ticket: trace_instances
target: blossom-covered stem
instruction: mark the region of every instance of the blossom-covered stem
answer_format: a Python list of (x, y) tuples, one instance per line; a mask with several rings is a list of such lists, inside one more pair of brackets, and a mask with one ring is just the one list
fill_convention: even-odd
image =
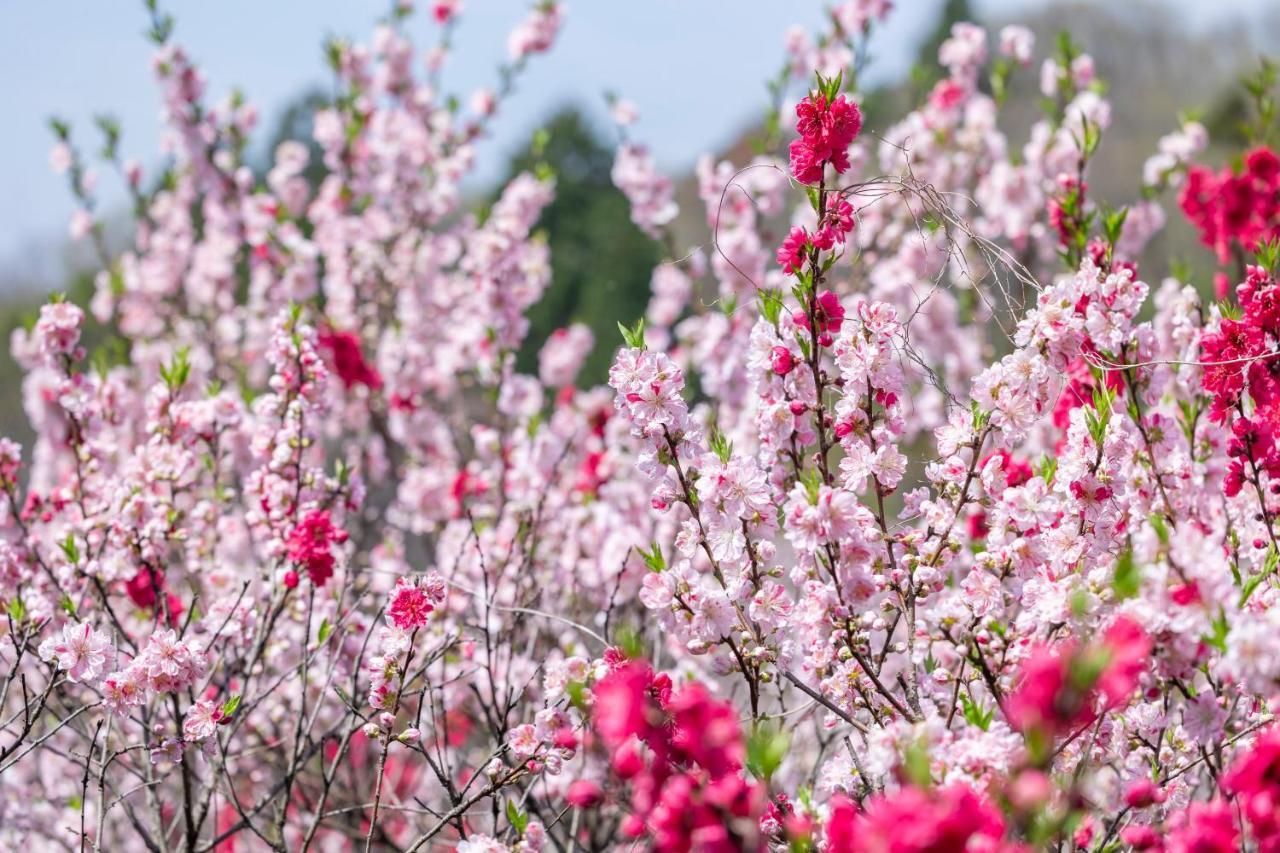
[[(714, 556), (703, 525), (698, 503), (680, 461), (677, 444), (665, 425), (663, 431), (667, 447), (682, 490), (681, 498), (696, 522), (699, 544), (710, 562), (715, 577), (721, 588), (725, 587), (725, 579), (722, 571)], [(737, 662), (749, 689), (752, 718), (759, 717), (759, 691), (760, 667), (754, 662), (748, 662), (732, 637), (725, 637), (726, 642)], [(742, 627), (756, 637), (758, 642), (762, 642), (758, 628), (751, 623), (739, 602), (735, 600), (732, 604)], [(750, 549), (749, 539), (746, 548)]]
[[(916, 715), (904, 714), (908, 719), (917, 719), (924, 716), (919, 697), (919, 688), (914, 657), (916, 637), (916, 600), (913, 574), (909, 571), (907, 575), (908, 590), (904, 593), (899, 589), (900, 608), (906, 619), (906, 641), (909, 672), (904, 684), (907, 700)], [(871, 484), (876, 502), (875, 518), (885, 542), (887, 556), (891, 570), (897, 573), (897, 565), (893, 538), (889, 530), (884, 504), (884, 490), (878, 476), (872, 471)], [(872, 450), (876, 450), (876, 440), (871, 429), (875, 422), (874, 403), (874, 391), (868, 376), (866, 391), (866, 404), (865, 409), (868, 427), (868, 437)], [(880, 684), (877, 676), (873, 676), (873, 681), (881, 692), (891, 696)], [(869, 663), (859, 657), (864, 669), (870, 674)]]
[(997, 703), (1003, 708), (1004, 693), (994, 672), (991, 668), (981, 648), (975, 643), (965, 644), (953, 637), (949, 629), (944, 629), (944, 635), (953, 646), (958, 646), (966, 645), (970, 653), (967, 659), (978, 668), (988, 689)]
[(1275, 531), (1275, 518), (1273, 513), (1268, 509), (1267, 502), (1262, 486), (1262, 476), (1256, 460), (1250, 457), (1249, 461), (1251, 472), (1250, 480), (1258, 500), (1262, 526), (1266, 529), (1273, 551), (1280, 552), (1280, 544)]
[[(1177, 516), (1165, 485), (1164, 479), (1166, 474), (1160, 470), (1150, 433), (1144, 421), (1136, 373), (1136, 368), (1126, 368), (1120, 371), (1133, 406), (1133, 421), (1143, 441), (1148, 461), (1165, 509), (1165, 519), (1170, 526), (1177, 527)], [(1121, 347), (1121, 362), (1126, 358), (1125, 347)]]
[[(375, 794), (373, 802), (373, 810), (368, 831), (365, 838), (365, 853), (371, 849), (373, 836), (377, 826), (385, 776), (385, 768), (387, 756), (393, 739), (390, 732), (383, 732), (383, 742), (378, 762), (377, 769)], [(415, 629), (411, 635), (402, 670), (407, 678), (410, 666), (414, 656), (415, 643), (419, 631)], [(392, 718), (398, 713), (404, 688), (407, 684), (407, 680), (397, 688), (391, 712)]]
[[(808, 363), (815, 387), (815, 406), (813, 414), (818, 445), (818, 464), (825, 484), (832, 485), (832, 476), (829, 469), (829, 454), (830, 448), (827, 431), (828, 414), (825, 399), (826, 376), (821, 366), (821, 355), (823, 347), (819, 344), (818, 298), (824, 274), (821, 263), (821, 251), (816, 245), (810, 251), (809, 262), (812, 285), (808, 290), (805, 308), (809, 325), (810, 349)], [(820, 222), (824, 219), (828, 203), (825, 177), (819, 182), (817, 215)]]
[(993, 428), (988, 423), (970, 445), (972, 449), (972, 457), (966, 471), (965, 477), (951, 513), (951, 522), (939, 538), (939, 547), (926, 564), (931, 567), (938, 565), (945, 546), (955, 526), (956, 522), (969, 500), (969, 488), (977, 474), (983, 448)]

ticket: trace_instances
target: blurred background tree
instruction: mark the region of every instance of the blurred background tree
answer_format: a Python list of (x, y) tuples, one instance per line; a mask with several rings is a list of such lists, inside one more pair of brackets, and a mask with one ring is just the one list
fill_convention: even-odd
[(592, 385), (604, 380), (614, 352), (619, 318), (628, 322), (642, 315), (648, 303), (651, 269), (662, 259), (658, 246), (631, 222), (628, 202), (612, 184), (613, 144), (604, 140), (583, 110), (573, 105), (558, 110), (544, 125), (545, 142), (540, 153), (526, 149), (511, 159), (507, 178), (545, 163), (556, 174), (555, 200), (545, 208), (537, 227), (546, 234), (551, 253), (553, 273), (549, 289), (529, 313), (531, 331), (517, 362), (521, 370), (536, 370), (537, 351), (552, 332), (575, 321), (589, 325), (599, 345), (588, 358), (579, 382)]

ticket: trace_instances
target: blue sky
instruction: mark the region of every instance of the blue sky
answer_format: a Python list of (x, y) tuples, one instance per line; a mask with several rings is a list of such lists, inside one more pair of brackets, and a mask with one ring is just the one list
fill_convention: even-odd
[[(685, 169), (697, 154), (730, 140), (765, 107), (763, 81), (776, 70), (782, 55), (782, 34), (791, 22), (814, 29), (823, 17), (824, 0), (569, 0), (565, 29), (555, 51), (537, 59), (479, 152), (480, 180), (491, 179), (505, 158), (555, 105), (573, 100), (598, 108), (605, 89), (623, 93), (640, 107), (636, 136), (650, 143), (664, 168)], [(100, 111), (116, 115), (124, 127), (123, 151), (151, 167), (158, 163), (159, 101), (147, 67), (152, 48), (142, 35), (146, 16), (137, 0), (9, 0), (0, 3), (0, 114), (5, 117), (0, 146), (0, 268), (48, 269), (50, 251), (61, 243), (72, 205), (61, 178), (49, 171), (47, 117), (54, 113), (73, 121), (83, 151), (96, 144), (90, 118)], [(365, 39), (373, 21), (389, 7), (389, 0), (171, 0), (163, 5), (177, 17), (177, 38), (207, 73), (213, 98), (239, 85), (261, 109), (268, 129), (280, 107), (307, 87), (328, 81), (318, 46), (328, 33)], [(469, 0), (457, 37), (446, 87), (463, 95), (493, 80), (495, 66), (504, 58), (505, 33), (523, 16), (528, 0)], [(931, 26), (941, 0), (900, 0), (888, 26), (874, 41), (872, 76), (898, 76), (908, 67), (915, 43)], [(1172, 7), (1198, 21), (1261, 10), (1272, 0), (1174, 0)], [(1039, 0), (988, 0), (976, 4), (982, 13), (1004, 15), (1037, 4)], [(123, 198), (112, 178), (104, 175), (101, 194), (108, 208)], [(432, 24), (421, 14), (412, 29), (420, 45), (433, 39)]]

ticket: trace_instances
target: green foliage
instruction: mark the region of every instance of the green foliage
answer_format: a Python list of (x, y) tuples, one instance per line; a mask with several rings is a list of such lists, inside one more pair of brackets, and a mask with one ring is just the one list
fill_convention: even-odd
[(518, 835), (523, 835), (529, 821), (529, 817), (527, 813), (522, 811), (514, 800), (506, 800), (506, 813), (508, 820)]
[(645, 349), (645, 338), (644, 334), (645, 322), (642, 317), (631, 328), (618, 321), (617, 326), (627, 347), (633, 349)]
[(1280, 561), (1280, 553), (1272, 548), (1262, 570), (1244, 582), (1239, 602), (1239, 606), (1243, 608), (1260, 585), (1274, 574)]
[(637, 551), (641, 556), (643, 561), (648, 569), (655, 573), (661, 573), (666, 567), (666, 560), (658, 543), (653, 542), (650, 551), (637, 547)]
[(984, 731), (988, 730), (995, 715), (995, 707), (984, 708), (976, 702), (972, 698), (967, 692), (962, 692), (959, 697), (964, 716), (966, 721)]
[(1127, 549), (1118, 556), (1113, 581), (1113, 586), (1118, 598), (1125, 599), (1136, 597), (1139, 593), (1141, 581), (1141, 574), (1134, 559), (1132, 550)]
[(769, 781), (785, 759), (790, 743), (789, 735), (779, 725), (761, 720), (754, 725), (746, 743), (746, 768), (759, 780)]
[(728, 463), (732, 455), (733, 448), (732, 443), (718, 427), (713, 425), (709, 441), (710, 447), (722, 463)]

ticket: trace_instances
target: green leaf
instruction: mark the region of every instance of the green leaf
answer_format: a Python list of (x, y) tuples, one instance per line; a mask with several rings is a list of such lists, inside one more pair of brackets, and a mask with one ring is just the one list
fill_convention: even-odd
[(647, 568), (654, 573), (661, 573), (666, 567), (666, 561), (659, 545), (655, 541), (649, 550), (642, 549), (637, 547), (637, 551), (641, 556)]
[(995, 708), (984, 709), (974, 701), (967, 691), (959, 696), (964, 717), (966, 721), (983, 731), (988, 731), (995, 714)]
[(519, 835), (523, 835), (528, 824), (529, 819), (528, 815), (520, 810), (513, 800), (506, 800), (506, 815), (513, 828), (515, 828)]
[(757, 778), (768, 782), (781, 765), (787, 754), (791, 738), (779, 725), (765, 721), (759, 721), (753, 727), (746, 744), (746, 768)]
[(234, 694), (222, 705), (222, 713), (224, 718), (232, 716), (241, 704), (241, 694)]
[(1280, 239), (1262, 241), (1257, 248), (1256, 254), (1259, 265), (1273, 274), (1280, 272)]
[(586, 689), (584, 684), (579, 681), (570, 681), (566, 686), (565, 691), (571, 705), (576, 708), (585, 713), (589, 712), (589, 707), (586, 698)]
[(824, 482), (821, 474), (815, 466), (804, 470), (800, 477), (800, 481), (806, 490), (806, 494), (811, 505), (817, 505), (821, 486)]
[(918, 739), (908, 744), (904, 750), (902, 768), (907, 779), (918, 787), (927, 789), (932, 786), (931, 762), (928, 755), (927, 746), (923, 739)]
[(722, 463), (728, 463), (732, 455), (732, 444), (718, 427), (713, 424), (709, 441), (710, 447)]
[(641, 659), (644, 655), (644, 646), (642, 637), (631, 625), (621, 625), (617, 631), (617, 645), (630, 660)]
[(1280, 562), (1280, 552), (1273, 548), (1270, 553), (1262, 570), (1245, 581), (1238, 605), (1243, 608), (1257, 588), (1267, 579), (1275, 573)]
[(24, 622), (26, 615), (26, 609), (25, 605), (20, 598), (15, 598), (8, 603), (6, 609), (7, 613), (14, 622), (19, 623)]
[(324, 644), (333, 631), (333, 627), (329, 622), (327, 618), (324, 618), (319, 627), (317, 638), (318, 644)]
[(1169, 541), (1169, 531), (1163, 517), (1159, 513), (1154, 513), (1150, 516), (1149, 521), (1161, 545), (1167, 545)]
[(783, 306), (782, 295), (780, 291), (772, 289), (761, 289), (758, 293), (760, 315), (776, 328), (778, 324)]
[(628, 347), (642, 350), (646, 348), (644, 337), (645, 322), (642, 317), (633, 327), (629, 328), (620, 322), (617, 324), (625, 342)]
[(161, 377), (171, 393), (175, 393), (185, 385), (189, 377), (191, 366), (189, 358), (189, 348), (184, 346), (179, 348), (168, 363), (161, 365), (160, 369)]
[(1226, 617), (1225, 611), (1221, 609), (1211, 624), (1214, 633), (1203, 636), (1202, 639), (1206, 644), (1225, 654), (1227, 650), (1226, 638), (1229, 632), (1229, 626)]
[(68, 533), (66, 539), (60, 543), (60, 547), (66, 557), (71, 564), (78, 564), (80, 557), (80, 553), (73, 533)]
[(982, 410), (976, 400), (971, 403), (971, 412), (973, 420), (973, 428), (977, 431), (983, 430), (989, 422), (992, 413)]
[(1104, 220), (1104, 233), (1109, 244), (1114, 247), (1119, 240), (1128, 212), (1128, 207), (1122, 207), (1118, 209), (1105, 211)]
[(1135, 563), (1131, 549), (1127, 549), (1118, 556), (1113, 579), (1113, 586), (1119, 599), (1123, 600), (1136, 597), (1140, 591), (1141, 574)]

